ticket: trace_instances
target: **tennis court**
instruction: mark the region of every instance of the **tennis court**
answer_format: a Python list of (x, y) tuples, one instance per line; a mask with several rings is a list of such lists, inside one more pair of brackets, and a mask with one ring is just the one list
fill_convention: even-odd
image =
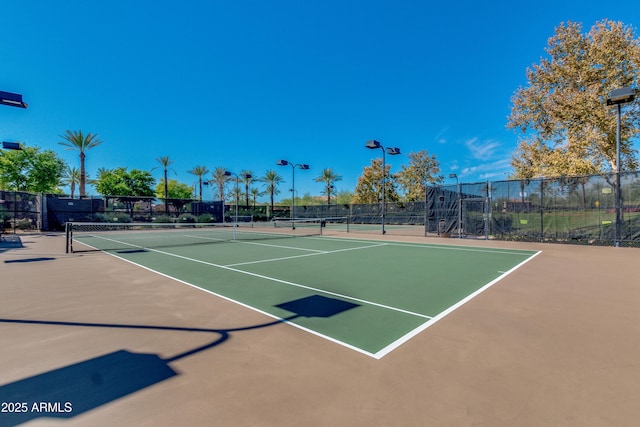
[(321, 337), (376, 358), (382, 357), (536, 255), (536, 251), (412, 243), (328, 237), (320, 234), (320, 226), (311, 233), (300, 222), (293, 232), (282, 227), (275, 229), (259, 225), (251, 228), (177, 227), (96, 224), (84, 232), (75, 232), (73, 246), (77, 252), (82, 244), (88, 249), (102, 250), (114, 256), (269, 315)]
[[(297, 238), (256, 236), (252, 239), (221, 235), (199, 242), (181, 240), (185, 230), (107, 230), (74, 234), (74, 253), (65, 253), (65, 235), (21, 235), (21, 244), (6, 240), (0, 248), (0, 400), (6, 404), (0, 415), (0, 425), (123, 425), (370, 426), (374, 425), (431, 426), (584, 426), (635, 425), (640, 413), (635, 401), (639, 393), (640, 315), (638, 311), (637, 249), (379, 235), (350, 234), (327, 226), (321, 235), (297, 227)], [(104, 247), (96, 251), (83, 243)]]

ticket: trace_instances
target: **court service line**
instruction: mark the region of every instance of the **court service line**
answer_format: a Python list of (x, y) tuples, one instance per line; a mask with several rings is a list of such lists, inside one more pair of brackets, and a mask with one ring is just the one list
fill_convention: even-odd
[(182, 259), (193, 262), (202, 264), (259, 278), (292, 286), (310, 290), (347, 299), (365, 304), (403, 313), (427, 319), (431, 319), (433, 317), (418, 313), (370, 301), (365, 300), (342, 294), (305, 285), (255, 273), (223, 265), (213, 263), (155, 249), (111, 239), (101, 236), (95, 236), (105, 240), (162, 254)]
[(328, 252), (322, 252), (320, 253), (314, 253), (298, 255), (283, 257), (269, 259), (253, 261), (244, 262), (231, 264), (225, 264), (225, 267), (234, 267), (244, 265), (255, 264), (269, 262), (299, 258), (313, 256), (323, 255)]
[[(253, 306), (231, 298), (222, 294), (213, 291), (189, 282), (153, 269), (149, 267), (117, 255), (113, 253), (102, 251), (108, 255), (153, 273), (204, 292), (262, 314), (271, 318), (278, 320), (284, 320), (283, 318)], [(301, 325), (293, 322), (287, 321), (286, 323), (291, 326), (302, 330), (306, 332), (342, 346), (357, 352), (373, 358), (378, 359), (375, 354), (350, 344)], [(86, 245), (97, 250), (100, 250), (90, 245)]]
[(186, 235), (186, 237), (199, 238), (199, 239), (221, 241), (230, 242), (232, 241), (237, 243), (258, 245), (279, 248), (290, 249), (294, 249), (304, 251), (314, 252), (321, 253), (325, 253), (326, 251), (304, 248), (300, 248), (281, 245), (276, 245), (263, 243), (243, 241), (236, 240), (222, 239), (215, 238), (202, 236), (190, 235)]
[[(324, 251), (317, 253), (298, 255), (269, 259), (261, 260), (230, 264), (226, 264), (225, 266), (230, 267), (270, 262), (275, 261), (285, 260), (298, 258), (312, 256), (331, 254), (348, 251), (365, 249), (388, 245), (385, 243), (379, 244), (359, 247), (342, 249), (330, 251)], [(296, 248), (290, 248), (293, 249), (298, 249)]]

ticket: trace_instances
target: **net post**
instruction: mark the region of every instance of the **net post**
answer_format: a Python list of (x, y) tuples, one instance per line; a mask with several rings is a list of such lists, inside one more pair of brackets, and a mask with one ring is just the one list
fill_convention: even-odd
[(72, 230), (71, 223), (66, 221), (65, 226), (66, 246), (66, 253), (70, 253), (73, 250), (71, 240), (72, 242)]

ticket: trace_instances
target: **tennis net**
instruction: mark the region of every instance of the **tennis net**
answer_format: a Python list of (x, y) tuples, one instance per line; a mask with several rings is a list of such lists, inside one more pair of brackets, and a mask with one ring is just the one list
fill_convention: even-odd
[[(272, 222), (182, 223), (111, 223), (89, 222), (66, 222), (66, 253), (93, 251), (140, 251), (150, 248), (162, 248), (208, 244), (248, 240), (283, 239), (295, 237), (305, 237), (323, 235), (323, 230), (327, 225), (326, 219), (307, 219), (299, 221), (295, 221), (295, 225), (289, 221), (288, 225), (281, 221)], [(334, 224), (333, 220), (329, 223)]]
[(280, 218), (276, 218), (272, 221), (275, 228), (282, 229), (290, 229), (294, 230), (299, 229), (319, 229), (321, 234), (323, 233), (323, 229), (329, 229), (345, 231), (349, 231), (349, 216), (344, 216), (342, 217), (310, 218), (286, 219)]

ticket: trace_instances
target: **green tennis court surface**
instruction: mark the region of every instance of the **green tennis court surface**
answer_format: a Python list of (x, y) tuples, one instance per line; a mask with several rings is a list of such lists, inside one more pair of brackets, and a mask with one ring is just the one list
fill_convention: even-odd
[(74, 236), (76, 246), (81, 243), (261, 312), (317, 335), (376, 358), (382, 357), (536, 255), (535, 251), (496, 249), (308, 236), (293, 238), (275, 235), (259, 240), (226, 240), (189, 230), (178, 230), (170, 232), (137, 233), (129, 232), (89, 233)]

